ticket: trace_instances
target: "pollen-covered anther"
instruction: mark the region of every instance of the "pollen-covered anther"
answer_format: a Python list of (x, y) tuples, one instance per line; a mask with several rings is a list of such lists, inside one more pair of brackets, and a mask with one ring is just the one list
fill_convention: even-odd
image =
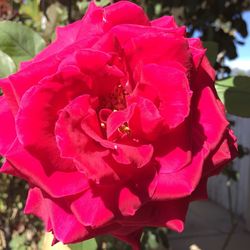
[(126, 135), (130, 134), (131, 131), (129, 127), (127, 122), (125, 123), (118, 128), (118, 131), (123, 134), (128, 134)]

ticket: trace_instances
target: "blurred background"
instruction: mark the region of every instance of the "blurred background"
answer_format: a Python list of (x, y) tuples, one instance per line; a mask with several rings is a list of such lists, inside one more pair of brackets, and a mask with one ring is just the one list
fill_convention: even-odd
[[(189, 209), (185, 231), (180, 235), (162, 228), (155, 229), (147, 228), (142, 239), (143, 250), (162, 250), (166, 249), (179, 250), (250, 250), (250, 244), (250, 118), (250, 39), (248, 35), (250, 31), (250, 0), (134, 0), (137, 4), (141, 5), (152, 19), (165, 15), (173, 15), (179, 25), (186, 25), (188, 37), (200, 37), (207, 50), (207, 55), (217, 74), (216, 87), (221, 100), (225, 103), (230, 123), (239, 140), (239, 156), (221, 175), (211, 178), (208, 187), (209, 201), (194, 202)], [(55, 38), (55, 27), (59, 25), (65, 25), (81, 18), (86, 11), (89, 1), (83, 0), (0, 0), (0, 77), (5, 77), (17, 71), (21, 61), (30, 59)], [(25, 182), (10, 176), (0, 175), (0, 249), (26, 250), (46, 249), (123, 250), (131, 248), (107, 235), (83, 244), (68, 246), (57, 245), (50, 248), (51, 235), (44, 235), (42, 223), (32, 216), (25, 216), (22, 212), (28, 188)], [(95, 2), (99, 5), (104, 6), (116, 1), (103, 0)]]

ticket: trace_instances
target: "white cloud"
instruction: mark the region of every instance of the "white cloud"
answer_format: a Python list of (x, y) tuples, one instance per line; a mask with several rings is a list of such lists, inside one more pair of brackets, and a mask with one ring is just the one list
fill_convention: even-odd
[(232, 69), (235, 68), (236, 68), (246, 71), (250, 70), (250, 59), (238, 59), (231, 61), (227, 61), (227, 63)]

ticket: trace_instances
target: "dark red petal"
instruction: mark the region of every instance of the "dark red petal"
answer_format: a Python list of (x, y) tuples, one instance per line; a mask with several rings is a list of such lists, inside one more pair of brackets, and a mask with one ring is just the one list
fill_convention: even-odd
[(108, 163), (109, 150), (103, 147), (92, 138), (97, 138), (101, 140), (102, 134), (101, 134), (99, 122), (95, 111), (91, 107), (89, 95), (83, 95), (76, 98), (60, 112), (59, 118), (56, 124), (55, 132), (58, 146), (61, 152), (61, 156), (65, 159), (72, 159), (79, 170), (84, 173), (87, 177), (97, 182), (111, 178), (117, 179), (118, 178), (112, 168)]
[(231, 129), (226, 129), (226, 130), (221, 140), (215, 149), (209, 155), (204, 168), (204, 172), (203, 174), (205, 177), (215, 175), (220, 173), (224, 166), (234, 159), (238, 154), (238, 149), (236, 139)]
[(58, 115), (58, 111), (66, 105), (71, 100), (81, 93), (86, 89), (85, 77), (74, 68), (69, 68), (50, 77), (45, 78), (42, 83), (29, 89), (24, 95), (20, 104), (19, 112), (16, 117), (16, 124), (18, 137), (20, 141), (29, 152), (42, 162), (47, 171), (53, 171), (53, 169), (69, 170), (74, 168), (73, 161), (66, 159), (61, 159), (59, 151), (57, 147), (54, 132), (54, 128)]
[(80, 70), (90, 78), (90, 86), (89, 86), (92, 95), (100, 97), (104, 96), (109, 95), (114, 92), (114, 87), (119, 83), (121, 78), (124, 77), (124, 73), (114, 65), (111, 65), (111, 60), (112, 58), (110, 54), (95, 50), (91, 49), (84, 49), (86, 50), (81, 50), (77, 52), (75, 56), (76, 60), (76, 66), (80, 68)]
[[(192, 93), (189, 87), (189, 83), (187, 78), (185, 74), (181, 71), (175, 68), (171, 67), (161, 66), (154, 64), (148, 64), (144, 66), (143, 71), (140, 82), (138, 87), (139, 89), (140, 83), (150, 86), (157, 95), (159, 100), (159, 110), (161, 115), (165, 120), (167, 125), (171, 128), (177, 127), (178, 125), (182, 123), (189, 114), (190, 110), (190, 104)], [(137, 95), (141, 95), (149, 98), (152, 96), (145, 96), (142, 90), (137, 89), (135, 93)], [(155, 102), (157, 100), (151, 100)], [(147, 94), (148, 92), (144, 93)]]
[(133, 192), (134, 191), (127, 187), (123, 187), (120, 191), (118, 200), (119, 208), (120, 211), (123, 216), (133, 216), (135, 213), (140, 207), (142, 203), (141, 202), (137, 194)]
[(200, 181), (198, 185), (194, 191), (191, 195), (190, 197), (190, 201), (201, 200), (206, 200), (208, 199), (207, 188), (207, 183), (208, 179), (207, 177), (203, 177)]
[[(195, 91), (194, 99), (197, 101), (193, 104), (197, 107), (197, 111), (194, 107), (194, 123), (197, 128), (201, 130), (201, 134), (202, 132), (206, 138), (206, 142), (212, 151), (216, 146), (217, 146), (229, 124), (225, 117), (225, 112), (222, 110), (220, 102), (215, 95), (214, 91), (214, 87), (208, 84), (204, 86), (201, 86), (200, 90)], [(202, 78), (199, 81), (204, 82)]]
[(43, 197), (41, 190), (39, 188), (35, 187), (36, 188), (30, 188), (28, 194), (24, 211), (25, 214), (32, 214), (38, 217), (44, 222), (46, 232), (47, 231), (51, 231), (52, 229), (51, 221), (50, 220), (50, 216), (47, 204), (44, 198)]
[(107, 139), (111, 140), (111, 141), (116, 138), (120, 134), (121, 135), (118, 130), (120, 127), (126, 123), (128, 123), (132, 117), (135, 110), (135, 104), (132, 104), (124, 110), (117, 111), (110, 114), (107, 120), (107, 125), (106, 123), (107, 129)]
[(0, 139), (1, 137), (0, 144), (0, 155), (4, 156), (8, 151), (13, 143), (16, 137), (16, 135), (14, 119), (13, 115), (10, 109), (5, 97), (1, 95), (0, 100), (0, 115), (1, 119), (0, 126)]
[(9, 109), (13, 112), (11, 113), (16, 114), (18, 110), (18, 103), (17, 99), (16, 94), (11, 81), (7, 78), (3, 79), (0, 79), (0, 87), (4, 94), (4, 98), (5, 98), (9, 106)]
[(126, 233), (122, 233), (117, 230), (119, 232), (115, 232), (111, 234), (118, 238), (130, 244), (131, 245), (133, 250), (140, 250), (141, 248), (141, 246), (140, 241), (143, 230), (144, 229), (138, 229), (138, 227), (132, 227), (132, 230), (134, 230), (130, 233), (128, 233), (130, 228), (123, 227), (123, 231)]
[(206, 51), (203, 47), (201, 43), (200, 39), (196, 38), (192, 38), (188, 39), (189, 48), (192, 54), (193, 60), (194, 65), (196, 69), (198, 69), (206, 53)]
[(16, 139), (12, 146), (9, 150), (7, 154), (5, 155), (8, 161), (12, 165), (5, 165), (0, 169), (2, 173), (3, 172), (10, 173), (23, 178), (33, 185), (39, 187), (53, 197), (60, 197), (75, 194), (84, 191), (88, 187), (88, 183), (84, 175), (76, 171), (74, 172), (62, 172), (58, 170), (48, 174), (46, 169), (41, 164), (38, 160), (33, 157), (25, 150), (23, 148), (17, 139)]
[[(21, 70), (13, 75), (9, 76), (8, 80), (16, 99), (16, 102), (19, 104), (22, 97), (25, 92), (31, 87), (37, 84), (41, 80), (45, 77), (46, 77), (56, 72), (58, 66), (60, 61), (59, 61), (57, 57), (53, 56), (45, 59), (44, 61), (38, 62), (29, 66), (23, 70)], [(5, 87), (5, 85), (3, 85), (3, 90)]]
[(61, 204), (45, 198), (45, 202), (47, 203), (47, 208), (50, 214), (51, 223), (53, 230), (54, 237), (58, 240), (65, 244), (70, 243), (79, 242), (85, 239), (91, 238), (90, 234), (85, 226), (78, 221), (75, 216), (65, 205), (59, 205)]
[[(85, 226), (89, 226), (92, 228), (98, 228), (108, 223), (114, 218), (114, 214), (113, 213), (107, 206), (102, 199), (102, 195), (98, 194), (96, 194), (90, 189), (88, 189), (77, 198), (71, 203), (71, 209), (73, 213), (80, 222)], [(114, 203), (114, 199), (109, 201), (110, 202), (109, 206), (112, 206), (112, 203)], [(104, 188), (102, 191), (106, 191)], [(104, 194), (103, 194), (104, 197), (106, 195)], [(111, 197), (113, 198), (112, 194)]]
[[(124, 47), (125, 53), (128, 59), (128, 63), (129, 67), (133, 70), (133, 74), (136, 79), (140, 73), (140, 71), (144, 64), (150, 64), (165, 65), (169, 66), (169, 62), (173, 63), (178, 64), (182, 67), (187, 71), (192, 67), (192, 59), (191, 54), (188, 48), (188, 41), (179, 35), (170, 33), (163, 32), (154, 32), (152, 31), (143, 33), (131, 39), (127, 43)], [(154, 45), (157, 44), (157, 46)]]
[(188, 207), (189, 202), (189, 198), (184, 198), (182, 199), (178, 199), (163, 201), (149, 202), (139, 209), (134, 216), (124, 217), (120, 222), (124, 227), (128, 226), (141, 227), (149, 226), (158, 227), (168, 227), (175, 231), (181, 232), (184, 227), (184, 222)]
[(177, 172), (169, 173), (170, 174), (159, 173), (158, 178), (158, 184), (155, 192), (153, 196), (153, 200), (160, 200), (178, 198), (184, 197), (190, 195), (195, 189), (199, 182), (202, 175), (202, 169), (204, 162), (204, 158), (207, 154), (206, 150), (202, 149), (200, 152), (193, 156), (192, 161), (189, 165)]
[(164, 124), (164, 120), (159, 111), (155, 105), (152, 101), (146, 98), (144, 98), (140, 96), (136, 96), (132, 97), (129, 97), (127, 100), (128, 105), (133, 105), (135, 106), (134, 111), (132, 116), (128, 122), (129, 127), (131, 130), (131, 136), (136, 138), (140, 139), (153, 142), (154, 141), (163, 134), (167, 132), (167, 128), (163, 126)]
[(127, 165), (131, 165), (140, 168), (144, 166), (149, 163), (152, 158), (153, 154), (153, 146), (149, 144), (148, 145), (130, 146), (119, 144), (115, 144), (116, 146), (115, 150), (113, 154), (114, 159), (119, 163)]
[[(192, 160), (192, 156), (193, 146), (192, 139), (190, 135), (190, 126), (188, 122), (185, 122), (165, 135), (161, 136), (158, 140), (154, 142), (155, 158), (159, 165), (159, 173), (163, 173), (165, 174), (178, 172), (189, 164)], [(197, 148), (198, 152), (200, 149)]]

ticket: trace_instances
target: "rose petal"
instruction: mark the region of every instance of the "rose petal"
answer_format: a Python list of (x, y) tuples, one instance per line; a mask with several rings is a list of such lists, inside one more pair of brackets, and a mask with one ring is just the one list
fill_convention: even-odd
[(236, 141), (236, 138), (231, 130), (227, 129), (226, 130), (220, 142), (217, 146), (210, 154), (204, 167), (204, 174), (203, 174), (205, 177), (219, 174), (225, 165), (226, 165), (232, 160), (236, 157), (238, 156), (238, 149)]
[(22, 146), (18, 140), (15, 140), (12, 146), (8, 151), (8, 152), (5, 156), (10, 164), (6, 170), (3, 166), (0, 171), (3, 172), (11, 172), (13, 174), (25, 179), (31, 184), (39, 187), (53, 197), (60, 197), (75, 194), (84, 191), (88, 186), (87, 180), (84, 175), (76, 171), (74, 172), (67, 172), (55, 171), (49, 175), (44, 167), (38, 160), (31, 156), (28, 152), (24, 150)]
[[(175, 64), (178, 64), (185, 68), (188, 72), (192, 63), (192, 59), (190, 51), (188, 49), (188, 43), (186, 39), (177, 34), (173, 33), (167, 33), (163, 31), (159, 32), (152, 32), (154, 31), (149, 32), (141, 33), (135, 37), (130, 39), (124, 47), (125, 54), (127, 57), (128, 63), (130, 68), (133, 69), (133, 76), (137, 79), (144, 64), (155, 64), (163, 66), (169, 64), (169, 62), (175, 62)], [(157, 44), (157, 46), (154, 45)]]
[(74, 169), (73, 161), (66, 159), (61, 159), (59, 151), (56, 144), (54, 133), (54, 128), (58, 115), (58, 111), (68, 103), (72, 99), (81, 93), (86, 89), (85, 77), (74, 68), (69, 68), (68, 70), (64, 69), (64, 71), (43, 80), (43, 83), (33, 87), (26, 92), (21, 101), (19, 111), (16, 117), (17, 134), (20, 141), (28, 151), (43, 163), (46, 167), (46, 171), (51, 171), (54, 169), (60, 169), (69, 170)]
[[(177, 127), (178, 125), (182, 123), (189, 114), (190, 110), (190, 104), (192, 93), (190, 89), (188, 80), (183, 72), (175, 68), (171, 67), (165, 67), (154, 64), (149, 64), (144, 66), (142, 76), (138, 87), (135, 93), (137, 95), (141, 95), (145, 97), (143, 90), (139, 90), (141, 83), (149, 86), (158, 94), (159, 104), (159, 110), (161, 115), (165, 120), (167, 125), (171, 128)], [(157, 99), (152, 101), (156, 103)]]
[(39, 188), (35, 187), (36, 188), (30, 188), (28, 194), (24, 211), (25, 214), (32, 214), (38, 217), (39, 218), (44, 222), (46, 232), (47, 231), (51, 231), (52, 229), (49, 212), (47, 205), (47, 204), (44, 199), (41, 191)]
[(214, 87), (208, 86), (210, 85), (206, 85), (200, 88), (202, 89), (196, 91), (194, 98), (196, 101), (194, 104), (197, 108), (193, 119), (196, 120), (195, 125), (198, 129), (202, 130), (201, 133), (203, 133), (206, 138), (206, 142), (209, 146), (212, 151), (219, 142), (223, 136), (224, 132), (228, 126), (228, 121), (226, 120), (224, 111), (222, 110), (218, 99), (216, 99), (214, 91)]
[[(71, 209), (74, 214), (81, 223), (85, 226), (89, 226), (92, 228), (98, 228), (108, 223), (114, 218), (114, 214), (113, 213), (107, 206), (102, 199), (102, 196), (105, 196), (105, 194), (93, 192), (90, 188), (83, 193), (76, 199), (71, 203)], [(108, 202), (108, 206), (112, 206), (112, 202), (113, 204), (115, 200), (109, 199), (110, 205)], [(105, 190), (105, 186), (102, 191), (111, 191), (109, 190)], [(111, 196), (113, 198), (114, 198), (112, 194)]]
[(140, 208), (141, 204), (141, 202), (139, 198), (130, 188), (126, 187), (125, 187), (123, 188), (122, 188), (119, 194), (118, 202), (120, 211), (123, 216), (130, 216), (134, 215), (136, 211)]
[[(93, 1), (91, 2), (87, 11), (84, 17), (80, 20), (68, 25), (64, 27), (58, 27), (56, 30), (56, 40), (52, 43), (45, 49), (38, 54), (35, 58), (29, 61), (22, 64), (23, 69), (37, 62), (42, 61), (50, 56), (54, 55), (60, 52), (64, 49), (75, 43), (79, 40), (84, 36), (84, 43), (85, 47), (88, 47), (94, 43), (102, 33), (102, 14), (103, 12), (101, 8), (96, 6)], [(88, 32), (88, 36), (84, 35)], [(67, 37), (67, 39), (64, 38)]]
[(153, 200), (160, 200), (177, 198), (181, 198), (190, 195), (194, 191), (200, 180), (202, 173), (202, 169), (204, 162), (204, 157), (207, 153), (205, 149), (202, 149), (199, 153), (193, 156), (191, 163), (184, 168), (177, 172), (166, 174), (159, 174), (158, 179), (158, 184), (155, 192), (153, 196)]
[(49, 212), (52, 226), (53, 230), (54, 237), (58, 240), (65, 244), (70, 243), (72, 243), (82, 241), (86, 239), (91, 238), (91, 236), (86, 227), (81, 224), (72, 213), (64, 204), (60, 205), (57, 203), (45, 198), (45, 202), (47, 203), (47, 208)]
[(0, 136), (1, 140), (0, 141), (0, 153), (3, 157), (6, 154), (13, 143), (16, 137), (15, 127), (14, 118), (12, 113), (9, 108), (9, 106), (4, 96), (1, 96), (0, 99), (0, 116), (2, 120), (2, 122), (0, 122)]
[(60, 112), (59, 118), (56, 124), (55, 132), (58, 146), (60, 150), (61, 155), (64, 159), (68, 158), (73, 160), (80, 171), (84, 173), (89, 178), (97, 182), (119, 178), (108, 163), (108, 159), (109, 151), (94, 140), (91, 136), (93, 133), (96, 137), (101, 136), (100, 127), (96, 113), (90, 106), (90, 99), (88, 95), (84, 95), (76, 98)]
[(141, 249), (140, 245), (140, 241), (143, 230), (136, 227), (134, 228), (133, 226), (132, 230), (134, 230), (130, 233), (128, 233), (128, 228), (124, 227), (123, 229), (126, 233), (117, 232), (113, 233), (112, 234), (116, 237), (130, 244), (131, 245), (133, 250), (139, 250)]
[(131, 130), (131, 134), (136, 138), (148, 141), (154, 141), (159, 137), (168, 131), (166, 127), (164, 127), (164, 120), (159, 111), (153, 102), (148, 99), (138, 96), (134, 96), (136, 97), (132, 97), (128, 98), (128, 105), (131, 105), (136, 104), (133, 112), (133, 116), (128, 121), (129, 127)]
[[(159, 165), (159, 173), (163, 173), (165, 174), (178, 172), (189, 164), (192, 160), (192, 156), (193, 146), (192, 142), (191, 137), (187, 136), (190, 132), (190, 124), (186, 122), (183, 124), (172, 130), (166, 135), (161, 137), (156, 141), (154, 143), (155, 154), (155, 158)], [(197, 151), (200, 151), (201, 149), (197, 147)]]
[(135, 110), (135, 105), (133, 104), (124, 110), (117, 111), (110, 114), (107, 120), (106, 127), (107, 135), (107, 139), (112, 141), (113, 140), (118, 137), (122, 134), (118, 131), (120, 127), (126, 123), (130, 123), (129, 122)]
[(150, 25), (149, 21), (145, 13), (142, 8), (135, 4), (128, 1), (119, 1), (118, 3), (114, 4), (111, 5), (105, 8), (104, 9), (104, 16), (105, 28), (107, 29), (117, 25), (124, 24), (133, 24), (146, 25)]
[(153, 20), (152, 22), (151, 20), (151, 25), (154, 26), (166, 28), (178, 28), (178, 27), (175, 21), (173, 16), (164, 16)]
[(138, 226), (145, 227), (143, 226), (162, 227), (168, 227), (175, 231), (181, 232), (184, 228), (184, 222), (188, 207), (189, 202), (189, 198), (185, 198), (181, 199), (171, 200), (164, 201), (150, 202), (146, 204), (136, 212), (136, 213), (132, 218), (131, 216), (125, 217), (119, 222), (126, 226)]
[[(105, 232), (113, 232), (121, 226), (116, 224), (94, 230), (87, 228), (76, 219), (75, 215), (71, 211), (67, 203), (64, 199), (60, 199), (54, 200), (50, 199), (43, 194), (38, 188), (32, 188), (29, 194), (29, 199), (25, 209), (25, 213), (33, 213), (41, 217), (47, 222), (47, 218), (49, 218), (48, 229), (52, 229), (56, 242), (59, 241), (63, 242), (65, 244), (79, 242), (94, 237), (95, 235), (102, 234)], [(34, 204), (35, 201), (38, 204)]]
[(9, 106), (9, 109), (13, 112), (11, 113), (16, 114), (18, 110), (18, 102), (17, 100), (15, 90), (14, 92), (13, 87), (11, 81), (7, 78), (3, 79), (0, 79), (0, 87), (4, 94), (4, 98), (5, 98)]

